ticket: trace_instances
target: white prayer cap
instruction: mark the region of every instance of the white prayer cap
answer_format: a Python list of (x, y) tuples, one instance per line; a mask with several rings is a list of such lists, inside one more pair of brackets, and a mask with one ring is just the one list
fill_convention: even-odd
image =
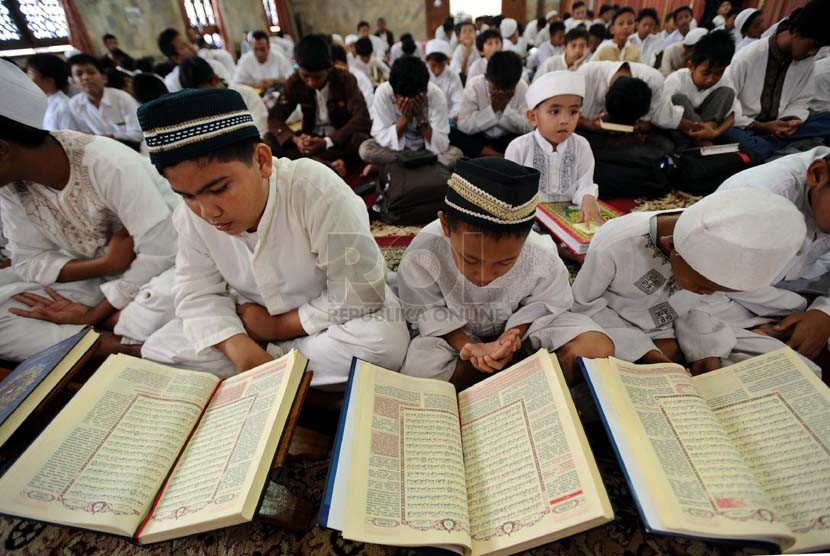
[(552, 10), (548, 12), (547, 12), (545, 16), (545, 19), (549, 20), (550, 19), (557, 16), (558, 14), (557, 10)]
[(47, 98), (44, 92), (19, 68), (14, 64), (4, 60), (0, 60), (0, 115), (30, 127), (43, 130), (43, 121), (47, 105)]
[(755, 13), (761, 11), (755, 8), (748, 8), (741, 11), (735, 18), (734, 27), (738, 34), (743, 37), (742, 29), (745, 24), (750, 17)]
[(448, 42), (444, 40), (440, 39), (434, 39), (427, 42), (426, 47), (426, 54), (427, 58), (430, 54), (437, 53), (443, 54), (449, 58), (450, 50), (450, 46)]
[(786, 198), (768, 191), (751, 188), (735, 188), (715, 192), (685, 210), (678, 219), (673, 233), (674, 249), (694, 270), (718, 285), (737, 291), (750, 291), (770, 286), (796, 255), (806, 236), (806, 226), (802, 213)]
[(533, 109), (545, 100), (558, 95), (575, 95), (584, 98), (586, 88), (584, 74), (566, 70), (560, 70), (543, 74), (530, 85), (525, 95), (526, 101), (528, 108)]
[(516, 20), (511, 18), (506, 18), (501, 21), (500, 26), (500, 31), (503, 38), (508, 38), (512, 36), (517, 30), (518, 26)]
[(699, 28), (691, 29), (687, 34), (683, 40), (683, 44), (690, 47), (695, 45), (702, 37), (708, 34), (708, 29), (701, 27)]
[(357, 42), (358, 38), (359, 37), (355, 34), (350, 34), (345, 37), (345, 45), (348, 46), (353, 44)]
[(724, 16), (720, 15), (717, 15), (713, 18), (712, 23), (716, 29), (721, 26), (725, 25), (725, 20)]
[(332, 41), (332, 43), (337, 44), (341, 46), (345, 46), (344, 40), (342, 36), (338, 34), (333, 34), (331, 35)]

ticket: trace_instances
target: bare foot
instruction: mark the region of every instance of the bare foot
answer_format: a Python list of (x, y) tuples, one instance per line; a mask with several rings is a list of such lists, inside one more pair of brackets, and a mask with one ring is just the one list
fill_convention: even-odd
[(331, 162), (331, 166), (338, 174), (342, 178), (346, 178), (347, 170), (345, 162), (341, 159)]
[(367, 164), (363, 170), (361, 174), (362, 177), (367, 177), (380, 171), (380, 166), (373, 164)]

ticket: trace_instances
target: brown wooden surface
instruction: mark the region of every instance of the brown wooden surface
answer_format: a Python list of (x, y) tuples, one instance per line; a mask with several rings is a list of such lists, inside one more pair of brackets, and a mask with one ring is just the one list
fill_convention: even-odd
[(313, 371), (306, 371), (303, 376), (300, 383), (282, 434), (272, 466), (272, 470), (282, 467), (289, 452), (289, 450), (300, 414), (302, 410), (305, 399), (310, 387), (310, 383), (313, 375)]
[(526, 11), (526, 0), (502, 0), (502, 14), (507, 18), (512, 18), (523, 24), (527, 18)]
[(435, 0), (425, 0), (426, 22), (426, 36), (428, 40), (434, 38), (436, 28), (441, 25), (446, 17), (450, 15), (450, 0), (442, 0), (439, 7), (435, 7)]

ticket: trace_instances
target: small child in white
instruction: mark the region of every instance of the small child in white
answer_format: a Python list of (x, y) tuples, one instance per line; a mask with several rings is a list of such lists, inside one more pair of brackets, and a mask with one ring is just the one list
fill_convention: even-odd
[(460, 77), (455, 71), (448, 67), (450, 50), (448, 42), (440, 39), (433, 39), (426, 44), (426, 63), (430, 73), (430, 82), (436, 85), (444, 94), (446, 98), (449, 118), (457, 120), (464, 90)]
[(505, 158), (519, 164), (537, 169), (540, 173), (540, 200), (544, 202), (555, 202), (570, 201), (582, 209), (581, 222), (603, 222), (597, 201), (598, 187), (593, 181), (594, 167), (594, 157), (588, 141), (574, 132), (578, 123), (585, 90), (585, 79), (581, 74), (565, 70), (545, 74), (529, 87), (525, 96), (528, 108), (527, 118), (536, 129), (513, 140), (505, 151)]

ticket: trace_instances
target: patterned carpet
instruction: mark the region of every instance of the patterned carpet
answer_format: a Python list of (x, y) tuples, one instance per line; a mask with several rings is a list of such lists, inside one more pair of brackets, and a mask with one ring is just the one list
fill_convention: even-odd
[[(237, 556), (415, 556), (419, 551), (355, 543), (344, 540), (339, 533), (315, 526), (303, 531), (291, 531), (261, 522), (226, 529), (147, 547), (139, 547), (124, 539), (4, 517), (0, 517), (0, 554), (12, 556), (39, 556), (43, 555), (78, 556), (101, 554), (116, 556), (196, 555)], [(548, 556), (570, 554), (620, 556), (678, 554), (698, 556), (765, 553), (756, 549), (743, 549), (733, 546), (651, 534), (645, 531), (622, 474), (602, 428), (589, 425), (587, 432), (617, 519), (608, 525), (523, 553), (528, 556)], [(328, 457), (290, 456), (276, 481), (295, 495), (310, 502), (318, 509), (328, 467)], [(396, 268), (402, 254), (420, 228), (391, 226), (374, 222), (371, 229), (391, 268)], [(697, 199), (679, 192), (659, 199), (626, 201), (633, 210), (653, 210), (684, 207)]]

